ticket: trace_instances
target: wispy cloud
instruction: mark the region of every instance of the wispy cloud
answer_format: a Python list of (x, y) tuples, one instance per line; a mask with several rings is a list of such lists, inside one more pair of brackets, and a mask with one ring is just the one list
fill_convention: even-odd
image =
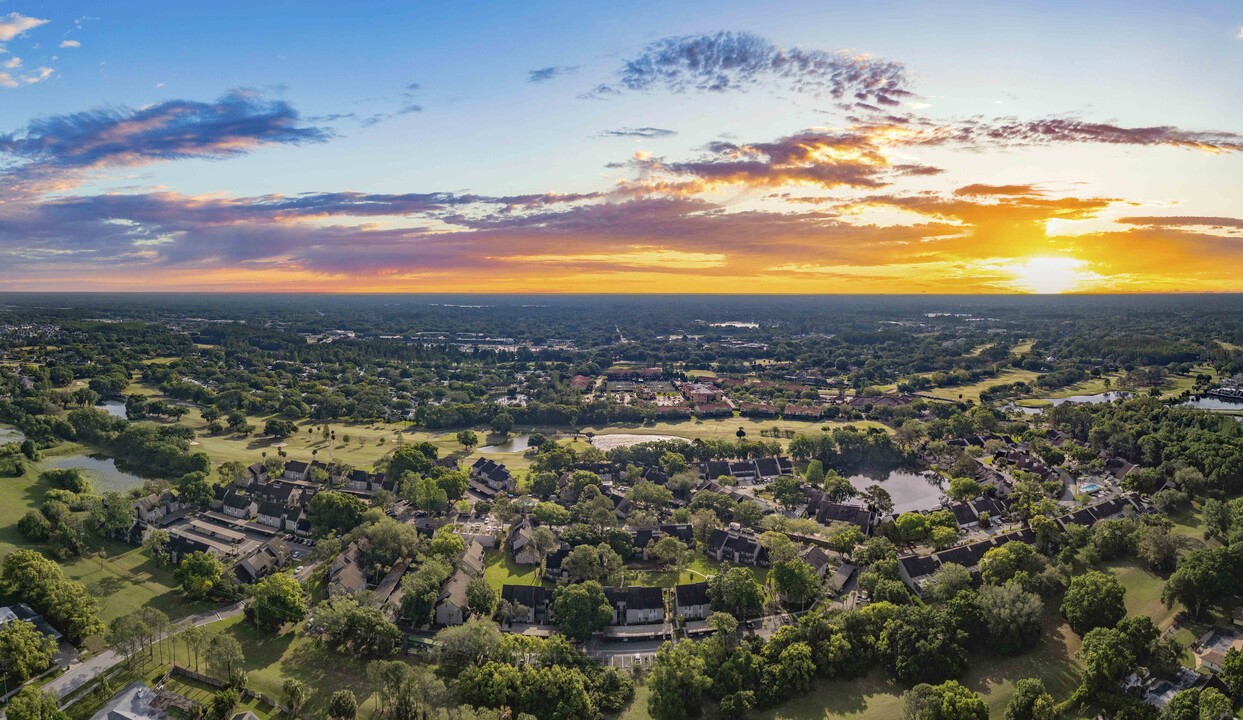
[(28, 30), (47, 24), (49, 20), (25, 16), (14, 12), (4, 16), (0, 16), (0, 42), (6, 42), (25, 34)]
[(81, 48), (81, 43), (76, 40), (64, 40), (58, 46), (63, 49), (72, 48)]
[(710, 92), (738, 91), (761, 84), (779, 84), (794, 92), (858, 101), (871, 107), (900, 105), (900, 99), (909, 94), (902, 64), (846, 53), (836, 53), (815, 49), (783, 48), (760, 36), (743, 32), (719, 32), (714, 34), (664, 38), (646, 46), (639, 55), (625, 62), (613, 81), (599, 84), (590, 95), (598, 97), (633, 91), (665, 90), (676, 93), (693, 91)]
[(543, 68), (532, 70), (528, 72), (528, 82), (533, 83), (541, 83), (560, 77), (578, 72), (579, 66), (551, 66)]
[(264, 99), (249, 91), (234, 91), (211, 103), (187, 100), (173, 100), (142, 108), (101, 109), (36, 119), (19, 132), (0, 135), (0, 153), (46, 167), (85, 168), (140, 165), (155, 161), (191, 158), (222, 158), (243, 154), (263, 145), (300, 144), (325, 140), (329, 133), (320, 128), (303, 125), (296, 110), (285, 101)]
[(633, 138), (648, 139), (665, 138), (677, 135), (676, 131), (669, 129), (653, 127), (623, 127), (617, 129), (605, 131), (599, 134), (603, 137)]

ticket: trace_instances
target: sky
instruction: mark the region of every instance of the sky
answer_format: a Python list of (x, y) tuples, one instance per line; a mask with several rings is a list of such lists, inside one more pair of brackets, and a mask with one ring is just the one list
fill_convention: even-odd
[(0, 0), (0, 291), (144, 291), (662, 293), (1092, 293), (1243, 292), (1243, 1), (858, 2), (448, 2), (300, 1), (188, 3), (138, 0)]

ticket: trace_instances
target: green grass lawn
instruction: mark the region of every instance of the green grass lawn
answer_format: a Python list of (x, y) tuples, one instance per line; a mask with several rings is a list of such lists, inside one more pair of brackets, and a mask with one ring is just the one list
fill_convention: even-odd
[(498, 550), (488, 550), (485, 556), (485, 577), (492, 586), (498, 591), (505, 585), (535, 585), (540, 583), (538, 575), (538, 566), (527, 566), (515, 564), (508, 553)]
[(291, 676), (305, 683), (312, 692), (307, 714), (321, 716), (331, 694), (339, 689), (352, 689), (359, 698), (359, 717), (368, 717), (374, 710), (374, 700), (370, 696), (363, 673), (364, 663), (339, 654), (322, 646), (318, 640), (305, 635), (303, 626), (299, 625), (279, 635), (259, 630), (239, 616), (207, 625), (208, 631), (229, 633), (237, 639), (243, 648), (249, 688), (279, 702), (283, 681)]
[(1010, 369), (995, 376), (984, 378), (974, 383), (966, 384), (950, 387), (933, 388), (920, 393), (934, 397), (957, 401), (958, 400), (970, 400), (978, 403), (980, 399), (980, 392), (992, 386), (1020, 382), (1032, 382), (1039, 374), (1033, 371), (1018, 369)]

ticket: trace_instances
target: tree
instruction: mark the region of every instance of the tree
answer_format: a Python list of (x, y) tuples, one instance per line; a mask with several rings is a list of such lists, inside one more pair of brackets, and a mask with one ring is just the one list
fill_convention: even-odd
[(891, 494), (878, 484), (874, 484), (867, 487), (860, 495), (867, 505), (870, 508), (879, 515), (884, 516), (892, 513), (894, 509), (894, 505)]
[(256, 625), (268, 629), (278, 629), (286, 624), (299, 622), (306, 617), (308, 606), (307, 596), (299, 582), (290, 573), (274, 573), (253, 585), (254, 601), (251, 608)]
[(708, 593), (713, 610), (726, 612), (741, 620), (759, 615), (763, 602), (763, 592), (752, 571), (742, 567), (734, 567), (713, 576), (709, 581)]
[(206, 717), (210, 720), (228, 720), (241, 700), (239, 692), (235, 688), (227, 687), (215, 692), (212, 697)]
[(496, 433), (503, 436), (508, 435), (512, 430), (515, 424), (514, 419), (509, 413), (503, 411), (494, 416), (490, 423), (491, 429)]
[(1092, 571), (1072, 578), (1070, 585), (1064, 596), (1060, 611), (1073, 630), (1082, 637), (1093, 628), (1114, 626), (1127, 614), (1124, 601), (1125, 589), (1116, 577), (1096, 571)]
[(805, 504), (806, 498), (802, 488), (802, 482), (799, 478), (791, 476), (780, 476), (769, 483), (769, 488), (778, 504), (789, 509)]
[(567, 636), (579, 641), (585, 641), (594, 633), (604, 628), (613, 619), (613, 607), (604, 594), (602, 586), (597, 582), (592, 580), (561, 588), (557, 591), (553, 604), (553, 610), (560, 631)]
[(665, 642), (657, 651), (647, 683), (650, 691), (647, 709), (656, 720), (682, 720), (692, 713), (698, 714), (704, 694), (713, 683), (706, 673), (706, 662), (696, 651), (694, 643), (684, 642), (675, 643)]
[(922, 683), (913, 687), (903, 695), (903, 720), (988, 720), (988, 707), (979, 694), (972, 691), (955, 681), (951, 680), (938, 685)]
[(877, 645), (880, 656), (886, 667), (896, 678), (904, 682), (929, 682), (960, 675), (966, 667), (966, 652), (963, 645), (967, 637), (941, 612), (929, 607), (899, 606), (881, 633)]
[(316, 533), (323, 535), (333, 531), (340, 535), (350, 531), (360, 523), (362, 515), (367, 509), (365, 503), (350, 494), (332, 490), (315, 493), (308, 507), (308, 516)]
[(1015, 686), (1015, 691), (1006, 707), (1004, 720), (1055, 720), (1057, 714), (1054, 699), (1047, 691), (1042, 680), (1035, 678), (1026, 678), (1018, 681)]
[(113, 537), (118, 533), (129, 529), (134, 524), (134, 513), (131, 501), (119, 492), (108, 492), (101, 497), (99, 503), (91, 510), (91, 523), (100, 534), (106, 537)]
[(1162, 594), (1162, 599), (1167, 607), (1171, 607), (1179, 601), (1188, 608), (1194, 617), (1199, 617), (1206, 605), (1221, 596), (1233, 591), (1243, 570), (1233, 558), (1231, 548), (1205, 548), (1191, 551), (1179, 559), (1177, 568), (1168, 580)]
[(276, 418), (266, 421), (264, 428), (264, 434), (277, 438), (285, 438), (293, 435), (298, 431), (296, 426), (292, 421)]
[(5, 668), (9, 675), (20, 681), (24, 681), (50, 666), (57, 650), (57, 643), (37, 629), (36, 625), (21, 619), (9, 621), (0, 626), (0, 667)]
[(802, 608), (810, 601), (817, 597), (820, 587), (820, 579), (813, 568), (804, 560), (797, 558), (776, 562), (772, 567), (770, 575), (773, 585), (785, 600)]
[(1012, 581), (1000, 586), (985, 586), (979, 590), (980, 603), (985, 619), (991, 646), (1004, 654), (1018, 654), (1032, 647), (1040, 639), (1044, 604), (1038, 595), (1024, 590), (1019, 583)]
[(843, 556), (849, 557), (853, 551), (855, 547), (861, 543), (866, 539), (861, 530), (857, 526), (851, 525), (832, 534), (828, 539), (829, 547)]
[(447, 627), (436, 633), (435, 638), (436, 648), (435, 652), (440, 672), (449, 677), (456, 676), (468, 667), (482, 665), (495, 657), (502, 642), (502, 636), (496, 623), (472, 618), (462, 625)]
[(331, 696), (327, 708), (327, 716), (333, 720), (353, 720), (356, 716), (358, 707), (356, 696), (351, 690), (345, 689), (334, 692)]
[(470, 612), (478, 617), (490, 618), (495, 611), (498, 600), (497, 592), (485, 578), (481, 576), (472, 579), (467, 586), (466, 593)]
[(108, 640), (109, 645), (115, 650), (126, 656), (127, 659), (132, 659), (141, 653), (150, 634), (150, 628), (143, 622), (139, 612), (135, 612), (112, 619), (109, 627)]
[(578, 582), (584, 580), (606, 581), (619, 575), (624, 565), (622, 559), (612, 547), (604, 543), (595, 546), (580, 545), (573, 548), (563, 561), (562, 567), (570, 576), (573, 581)]
[(448, 507), (449, 503), (449, 494), (436, 480), (429, 476), (407, 474), (403, 479), (401, 485), (401, 496), (418, 509), (433, 512), (438, 512)]
[(456, 441), (463, 446), (468, 453), (476, 446), (478, 445), (478, 435), (474, 432), (470, 430), (463, 430), (456, 434)]
[(298, 717), (302, 712), (310, 696), (310, 691), (306, 684), (296, 678), (290, 677), (285, 679), (282, 685), (282, 703), (284, 707), (292, 717)]
[(212, 634), (207, 643), (207, 665), (217, 678), (237, 687), (244, 686), (246, 674), (242, 667), (245, 657), (240, 643), (233, 635), (222, 632)]
[(223, 571), (223, 565), (215, 556), (207, 552), (195, 551), (184, 556), (174, 575), (188, 596), (195, 598), (205, 598), (209, 592), (221, 582)]
[(907, 512), (898, 516), (895, 522), (896, 539), (903, 542), (912, 543), (920, 542), (928, 538), (931, 530), (927, 517), (923, 513)]
[(814, 459), (809, 461), (805, 474), (806, 482), (813, 487), (819, 487), (824, 483), (825, 477), (825, 469), (823, 463), (818, 459)]
[(964, 566), (954, 563), (943, 563), (933, 574), (925, 589), (931, 599), (937, 602), (947, 602), (963, 590), (969, 589), (973, 583), (972, 573)]
[(182, 640), (186, 645), (189, 652), (193, 653), (195, 660), (195, 671), (198, 673), (200, 653), (206, 647), (209, 640), (209, 632), (203, 627), (191, 624), (181, 631), (180, 636)]
[(1216, 688), (1207, 687), (1201, 690), (1199, 698), (1199, 720), (1219, 720), (1233, 715), (1234, 703)]
[(49, 692), (44, 692), (27, 685), (9, 700), (6, 709), (6, 716), (11, 720), (69, 720), (69, 716), (59, 709), (60, 701), (56, 694)]
[(667, 535), (658, 539), (650, 541), (644, 553), (646, 558), (654, 561), (664, 568), (672, 567), (682, 562), (690, 552), (687, 545), (673, 536)]
[(1232, 697), (1237, 700), (1243, 700), (1243, 651), (1231, 647), (1227, 652), (1221, 666), (1218, 677), (1229, 690)]
[(982, 492), (982, 487), (976, 480), (969, 478), (954, 478), (950, 481), (947, 495), (951, 498), (962, 502), (966, 502), (980, 496)]
[(1091, 697), (1101, 692), (1112, 691), (1127, 673), (1131, 672), (1135, 662), (1135, 656), (1126, 637), (1117, 628), (1105, 627), (1098, 627), (1087, 632), (1083, 637), (1083, 641), (1077, 654), (1083, 665), (1081, 690)]

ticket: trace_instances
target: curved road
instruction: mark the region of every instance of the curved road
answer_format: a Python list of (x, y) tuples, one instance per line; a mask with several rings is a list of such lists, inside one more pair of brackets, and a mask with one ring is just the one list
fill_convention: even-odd
[[(62, 698), (80, 688), (106, 671), (125, 660), (123, 655), (109, 649), (83, 662), (73, 665), (64, 673), (45, 685), (42, 689), (47, 692), (55, 693), (58, 698)], [(243, 602), (238, 602), (220, 609), (196, 614), (182, 619), (175, 624), (176, 629), (183, 629), (189, 625), (199, 626), (236, 616), (242, 612)]]

